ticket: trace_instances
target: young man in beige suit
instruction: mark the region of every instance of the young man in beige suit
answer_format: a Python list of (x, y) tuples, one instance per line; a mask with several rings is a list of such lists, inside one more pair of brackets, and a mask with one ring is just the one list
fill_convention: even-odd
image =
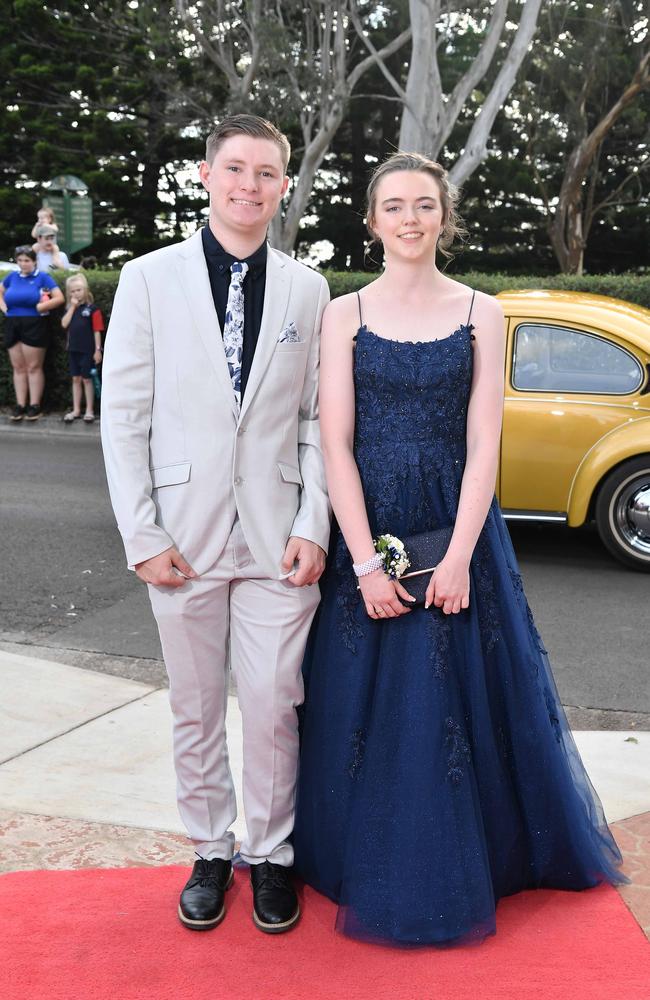
[(300, 913), (289, 875), (298, 749), (296, 708), (302, 701), (301, 661), (309, 627), (319, 599), (317, 581), (323, 569), (329, 533), (329, 510), (320, 444), (317, 409), (320, 320), (330, 294), (322, 276), (266, 244), (267, 229), (287, 188), (288, 141), (273, 125), (252, 115), (237, 115), (222, 122), (209, 137), (199, 176), (210, 197), (209, 224), (183, 243), (161, 249), (124, 265), (108, 331), (103, 373), (102, 436), (110, 493), (130, 566), (148, 586), (170, 680), (179, 809), (199, 859), (180, 897), (179, 917), (187, 927), (199, 930), (214, 928), (225, 915), (225, 892), (231, 882), (236, 802), (227, 753), (225, 726), (229, 658), (236, 676), (244, 739), (243, 795), (247, 829), (240, 856), (251, 865), (254, 923), (265, 932), (276, 933), (292, 928)]

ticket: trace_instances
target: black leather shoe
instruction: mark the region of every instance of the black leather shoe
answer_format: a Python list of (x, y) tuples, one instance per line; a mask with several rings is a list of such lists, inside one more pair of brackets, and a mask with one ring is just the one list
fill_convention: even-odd
[(253, 917), (255, 925), (261, 930), (267, 933), (282, 933), (294, 926), (298, 920), (300, 911), (296, 894), (290, 880), (289, 870), (284, 866), (268, 861), (250, 866), (254, 902)]
[(199, 858), (194, 864), (191, 876), (181, 893), (178, 914), (180, 920), (187, 927), (194, 930), (208, 930), (217, 926), (225, 917), (225, 893), (232, 883), (233, 879), (232, 862), (221, 859), (208, 860)]

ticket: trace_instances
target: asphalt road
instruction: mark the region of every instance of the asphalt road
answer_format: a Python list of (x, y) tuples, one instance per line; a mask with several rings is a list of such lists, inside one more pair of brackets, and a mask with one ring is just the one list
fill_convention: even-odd
[[(165, 681), (159, 642), (144, 588), (126, 568), (121, 541), (113, 522), (96, 428), (64, 436), (49, 434), (46, 427), (13, 428), (5, 425), (0, 431), (0, 642), (4, 647), (32, 653), (140, 679)], [(640, 716), (650, 713), (650, 663), (647, 622), (650, 593), (650, 576), (623, 569), (606, 554), (593, 530), (573, 531), (557, 525), (510, 525), (531, 607), (550, 655), (563, 704), (610, 712), (612, 719), (598, 723), (620, 729), (632, 724), (650, 728)], [(591, 728), (589, 712), (584, 713), (583, 728)]]

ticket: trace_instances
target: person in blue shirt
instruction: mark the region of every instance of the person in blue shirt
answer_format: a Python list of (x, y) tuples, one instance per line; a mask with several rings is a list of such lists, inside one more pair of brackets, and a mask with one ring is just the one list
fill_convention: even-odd
[(66, 284), (67, 309), (61, 321), (61, 326), (69, 332), (67, 345), (72, 383), (73, 408), (63, 418), (64, 422), (69, 423), (81, 417), (82, 389), (85, 400), (84, 422), (92, 423), (94, 419), (94, 387), (91, 375), (91, 369), (102, 362), (102, 333), (104, 329), (104, 323), (101, 311), (93, 303), (93, 297), (84, 274), (79, 273), (67, 279)]
[(19, 269), (4, 276), (0, 285), (0, 310), (5, 314), (4, 331), (4, 341), (12, 365), (16, 404), (10, 417), (11, 421), (36, 420), (41, 417), (41, 402), (44, 386), (43, 365), (49, 338), (47, 314), (64, 303), (63, 294), (52, 277), (36, 268), (36, 254), (30, 245), (16, 247), (15, 259)]

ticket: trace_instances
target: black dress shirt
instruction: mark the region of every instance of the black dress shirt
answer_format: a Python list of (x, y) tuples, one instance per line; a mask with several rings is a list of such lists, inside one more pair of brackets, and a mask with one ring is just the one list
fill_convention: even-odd
[[(243, 399), (260, 331), (263, 311), (266, 277), (267, 245), (266, 240), (254, 253), (240, 262), (249, 264), (249, 269), (243, 281), (244, 301), (244, 324), (241, 381), (241, 398)], [(231, 276), (231, 265), (238, 260), (224, 249), (215, 237), (208, 225), (202, 229), (202, 239), (214, 304), (221, 330), (223, 331)]]

